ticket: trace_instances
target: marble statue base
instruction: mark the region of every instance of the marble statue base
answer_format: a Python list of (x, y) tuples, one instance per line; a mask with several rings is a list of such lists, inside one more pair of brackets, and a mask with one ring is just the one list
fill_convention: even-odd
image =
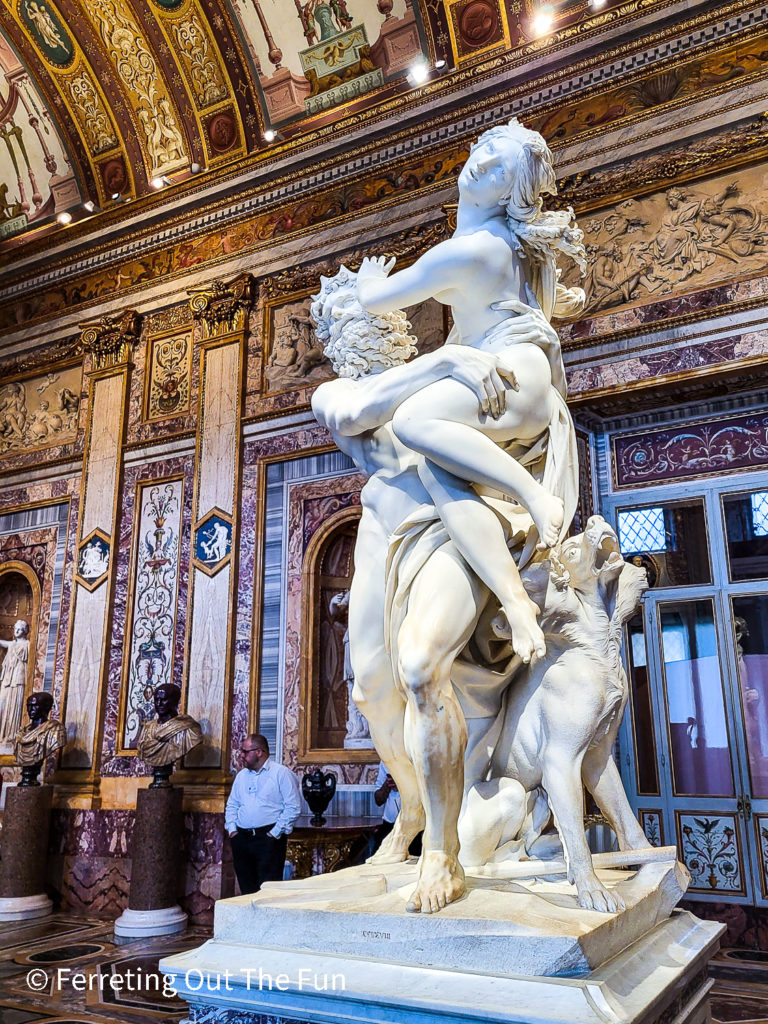
[(214, 938), (222, 942), (251, 943), (253, 935), (268, 936), (270, 945), (302, 952), (369, 957), (378, 961), (506, 974), (561, 976), (588, 973), (667, 918), (686, 890), (688, 875), (674, 860), (646, 863), (637, 871), (618, 870), (598, 871), (598, 876), (609, 889), (615, 887), (622, 893), (627, 909), (616, 916), (581, 909), (577, 902), (575, 889), (562, 876), (512, 879), (468, 877), (468, 896), (435, 915), (406, 913), (406, 900), (417, 881), (418, 864), (414, 857), (405, 863), (387, 866), (385, 875), (380, 866), (366, 865), (297, 881), (266, 884), (260, 893), (216, 902)]
[(700, 921), (688, 912), (677, 911), (595, 972), (571, 978), (526, 977), (379, 962), (359, 956), (335, 956), (212, 940), (195, 951), (169, 956), (160, 961), (160, 970), (173, 976), (176, 992), (190, 1004), (188, 1023), (224, 1024), (237, 1018), (238, 1024), (269, 1024), (278, 1018), (284, 1024), (319, 1022), (326, 1024), (457, 1024), (640, 1024), (673, 1021), (677, 1024), (705, 1024), (709, 1021), (707, 963), (718, 947), (723, 925)]
[(469, 895), (436, 915), (407, 914), (403, 906), (417, 869), (415, 861), (382, 869), (369, 865), (296, 882), (274, 883), (257, 895), (216, 902), (214, 938), (196, 950), (162, 959), (160, 970), (173, 975), (176, 991), (190, 1003), (189, 1021), (228, 1022), (234, 1010), (241, 1024), (262, 1024), (278, 1016), (284, 1023), (317, 1021), (333, 1024), (443, 1024), (462, 1022), (521, 1024), (650, 1024), (662, 1019), (682, 1024), (703, 1024), (708, 1020), (706, 963), (717, 948), (723, 927), (672, 909), (687, 885), (686, 872), (674, 861), (647, 862), (638, 870), (598, 870), (606, 887), (619, 887), (628, 908), (615, 916), (578, 908), (574, 888), (561, 877), (499, 879), (469, 878)]
[(184, 931), (187, 926), (187, 914), (183, 912), (179, 906), (174, 906), (157, 910), (138, 910), (126, 909), (115, 922), (114, 927), (115, 936), (119, 939), (130, 940), (137, 938), (178, 933)]
[(20, 897), (0, 897), (0, 922), (21, 921), (50, 915), (53, 910), (53, 903), (45, 893)]

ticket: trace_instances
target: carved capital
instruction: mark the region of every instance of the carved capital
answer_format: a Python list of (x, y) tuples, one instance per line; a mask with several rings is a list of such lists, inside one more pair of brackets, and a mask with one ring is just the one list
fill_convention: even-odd
[(80, 324), (81, 334), (78, 345), (80, 349), (92, 353), (94, 369), (103, 369), (112, 366), (118, 366), (128, 361), (134, 345), (139, 341), (141, 330), (141, 316), (135, 310), (127, 310), (116, 316), (105, 315), (95, 321)]
[(254, 277), (248, 273), (243, 273), (228, 282), (216, 280), (207, 288), (195, 289), (187, 289), (190, 296), (190, 308), (194, 319), (202, 324), (204, 338), (216, 337), (241, 330), (246, 326), (247, 318), (256, 296), (256, 286)]

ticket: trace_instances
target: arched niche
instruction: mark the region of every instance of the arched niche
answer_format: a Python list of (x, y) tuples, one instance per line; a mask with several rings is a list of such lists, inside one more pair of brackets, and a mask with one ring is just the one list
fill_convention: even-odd
[(302, 652), (298, 760), (303, 763), (370, 763), (373, 744), (369, 737), (352, 741), (349, 735), (351, 719), (348, 708), (348, 684), (344, 677), (344, 646), (347, 627), (343, 596), (350, 588), (353, 571), (353, 554), (360, 514), (359, 505), (341, 510), (327, 519), (311, 538), (305, 554), (302, 576)]
[[(21, 618), (29, 624), (29, 657), (27, 665), (26, 682), (20, 699), (22, 724), (24, 720), (24, 702), (34, 688), (35, 670), (37, 655), (37, 637), (41, 598), (41, 587), (37, 576), (32, 568), (24, 562), (13, 560), (0, 564), (0, 640), (12, 641), (15, 622)], [(0, 738), (0, 761), (7, 762), (12, 754), (12, 740)], [(0, 646), (0, 670), (7, 655), (7, 648)], [(7, 694), (0, 687), (0, 703), (4, 703)]]

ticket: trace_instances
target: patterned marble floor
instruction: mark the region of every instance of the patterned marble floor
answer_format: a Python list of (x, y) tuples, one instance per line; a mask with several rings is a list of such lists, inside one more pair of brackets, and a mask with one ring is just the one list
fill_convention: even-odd
[[(146, 1022), (175, 1024), (184, 1017), (186, 1004), (174, 997), (162, 994), (162, 977), (157, 970), (158, 959), (171, 952), (192, 947), (210, 936), (206, 929), (191, 929), (179, 937), (172, 936), (119, 945), (114, 944), (111, 922), (59, 914), (38, 922), (2, 927), (0, 934), (0, 1024), (140, 1024)], [(714, 957), (710, 966), (715, 982), (711, 1002), (713, 1024), (768, 1024), (768, 952), (725, 948)]]
[(163, 994), (163, 977), (157, 970), (158, 960), (170, 952), (187, 949), (204, 941), (211, 933), (202, 929), (190, 929), (180, 937), (171, 936), (119, 945), (114, 944), (112, 923), (101, 920), (57, 914), (49, 918), (17, 925), (3, 925), (0, 931), (0, 1024), (128, 1024), (177, 1022), (185, 1015), (186, 1003), (171, 995)]

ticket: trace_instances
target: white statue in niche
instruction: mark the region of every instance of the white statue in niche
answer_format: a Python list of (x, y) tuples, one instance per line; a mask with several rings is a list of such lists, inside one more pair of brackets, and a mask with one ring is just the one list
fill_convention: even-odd
[(5, 655), (0, 666), (0, 743), (12, 742), (20, 728), (23, 714), (25, 687), (27, 682), (30, 643), (29, 638), (29, 624), (24, 620), (19, 619), (14, 626), (13, 639), (9, 641), (0, 639), (0, 647), (5, 648)]
[[(356, 703), (367, 718), (375, 747), (395, 778), (402, 800), (402, 813), (375, 858), (377, 865), (403, 861), (414, 834), (425, 828), (419, 879), (406, 907), (412, 911), (435, 912), (467, 892), (459, 856), (459, 822), (466, 762), (469, 787), (489, 780), (491, 753), (502, 729), (508, 740), (508, 769), (515, 749), (503, 711), (504, 689), (524, 684), (514, 674), (535, 674), (549, 664), (539, 606), (528, 596), (519, 571), (544, 562), (546, 549), (559, 548), (576, 507), (577, 459), (558, 338), (548, 321), (555, 312), (565, 316), (583, 306), (584, 294), (558, 285), (557, 255), (564, 252), (583, 266), (581, 232), (572, 224), (572, 212), (545, 213), (541, 195), (555, 190), (551, 156), (542, 137), (514, 122), (484, 133), (460, 174), (456, 233), (398, 274), (384, 259), (365, 260), (356, 278), (345, 268), (324, 284), (311, 309), (320, 337), (340, 379), (323, 384), (312, 399), (315, 414), (369, 479), (361, 494), (362, 510), (348, 619)], [(445, 347), (404, 365), (414, 349), (402, 308), (432, 298), (451, 306), (455, 327)], [(573, 828), (560, 829), (581, 906), (614, 911), (619, 905), (595, 876), (589, 856), (569, 856)], [(578, 816), (583, 834), (580, 770), (572, 770), (565, 788), (552, 781), (546, 817)], [(513, 778), (504, 789), (529, 806), (528, 788), (540, 790), (547, 749), (538, 749), (539, 779)], [(499, 833), (498, 842), (514, 843), (525, 823), (516, 822)], [(461, 826), (469, 844), (474, 834), (469, 796)]]

